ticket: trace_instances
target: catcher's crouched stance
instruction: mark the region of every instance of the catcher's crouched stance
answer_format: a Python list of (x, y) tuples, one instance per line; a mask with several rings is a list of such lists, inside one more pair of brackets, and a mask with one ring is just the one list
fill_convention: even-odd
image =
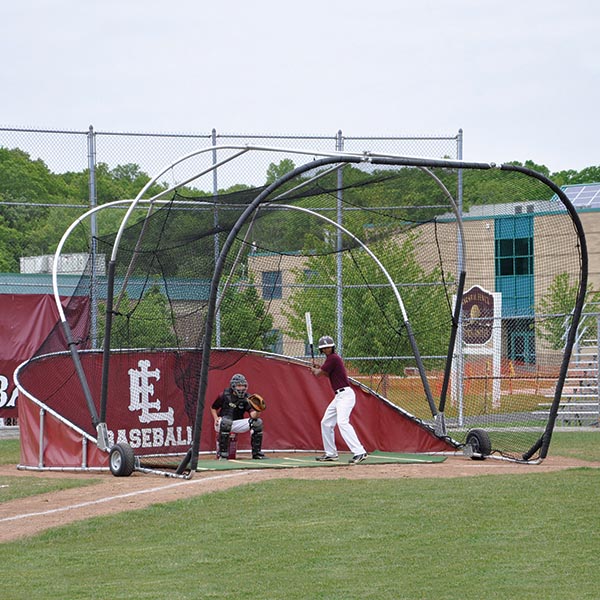
[[(229, 455), (230, 433), (238, 433), (251, 432), (251, 450), (253, 459), (262, 459), (266, 458), (262, 452), (263, 422), (259, 415), (266, 407), (264, 399), (258, 394), (247, 394), (248, 383), (243, 374), (234, 374), (230, 381), (230, 387), (224, 390), (212, 404), (211, 409), (215, 425), (215, 431), (219, 434), (218, 441), (218, 453), (220, 459), (227, 459)], [(250, 418), (244, 417), (247, 412)]]

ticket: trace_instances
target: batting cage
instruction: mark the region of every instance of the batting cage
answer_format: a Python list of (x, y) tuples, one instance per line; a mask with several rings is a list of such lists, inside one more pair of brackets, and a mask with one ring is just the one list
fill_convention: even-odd
[[(115, 475), (129, 475), (134, 469), (188, 477), (197, 470), (199, 457), (215, 456), (215, 434), (210, 406), (238, 372), (265, 400), (263, 440), (264, 452), (321, 450), (320, 418), (332, 395), (328, 382), (314, 377), (308, 367), (316, 360), (313, 336), (331, 335), (346, 364), (358, 398), (351, 420), (368, 452), (464, 453), (476, 460), (491, 457), (537, 463), (547, 455), (586, 290), (588, 257), (579, 217), (562, 191), (544, 176), (519, 166), (396, 157), (372, 154), (305, 155), (269, 185), (209, 193), (191, 185), (214, 171), (211, 167), (193, 166), (174, 183), (159, 183), (181, 165), (198, 159), (202, 152), (183, 158), (148, 183), (136, 199), (96, 207), (69, 226), (56, 255), (91, 240), (88, 266), (68, 306), (59, 305), (61, 319), (37, 354), (17, 370), (23, 465), (111, 469)], [(222, 148), (223, 165), (252, 149)], [(241, 434), (236, 446), (241, 453), (251, 445)], [(60, 275), (54, 273), (56, 297), (60, 298)]]

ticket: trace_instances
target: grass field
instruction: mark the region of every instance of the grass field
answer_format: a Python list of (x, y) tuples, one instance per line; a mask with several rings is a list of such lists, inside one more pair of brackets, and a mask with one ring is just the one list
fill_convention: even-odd
[[(600, 580), (597, 505), (600, 470), (583, 468), (562, 472), (444, 479), (345, 480), (321, 481), (284, 479), (243, 486), (128, 513), (84, 521), (17, 542), (2, 544), (5, 579), (2, 588), (2, 599), (212, 599), (417, 599), (472, 600), (491, 599), (599, 599)], [(600, 432), (556, 432), (549, 453), (600, 461)], [(2, 461), (13, 451), (0, 441)]]

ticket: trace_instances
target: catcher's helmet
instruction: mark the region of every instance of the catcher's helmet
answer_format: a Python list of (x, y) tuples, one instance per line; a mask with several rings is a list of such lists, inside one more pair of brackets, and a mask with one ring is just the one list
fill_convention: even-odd
[(233, 391), (234, 394), (241, 398), (245, 395), (248, 385), (246, 378), (243, 374), (234, 374), (230, 381), (230, 387)]
[(333, 338), (329, 336), (322, 336), (318, 341), (318, 349), (322, 349), (330, 347), (334, 347), (335, 345)]

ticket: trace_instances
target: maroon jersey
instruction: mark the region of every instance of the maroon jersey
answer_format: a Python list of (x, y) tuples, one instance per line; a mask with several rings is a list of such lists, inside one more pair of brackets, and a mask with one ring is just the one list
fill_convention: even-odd
[(327, 373), (333, 390), (336, 391), (341, 388), (350, 387), (350, 385), (345, 367), (342, 358), (334, 352), (328, 355), (325, 361), (321, 367), (322, 370)]

